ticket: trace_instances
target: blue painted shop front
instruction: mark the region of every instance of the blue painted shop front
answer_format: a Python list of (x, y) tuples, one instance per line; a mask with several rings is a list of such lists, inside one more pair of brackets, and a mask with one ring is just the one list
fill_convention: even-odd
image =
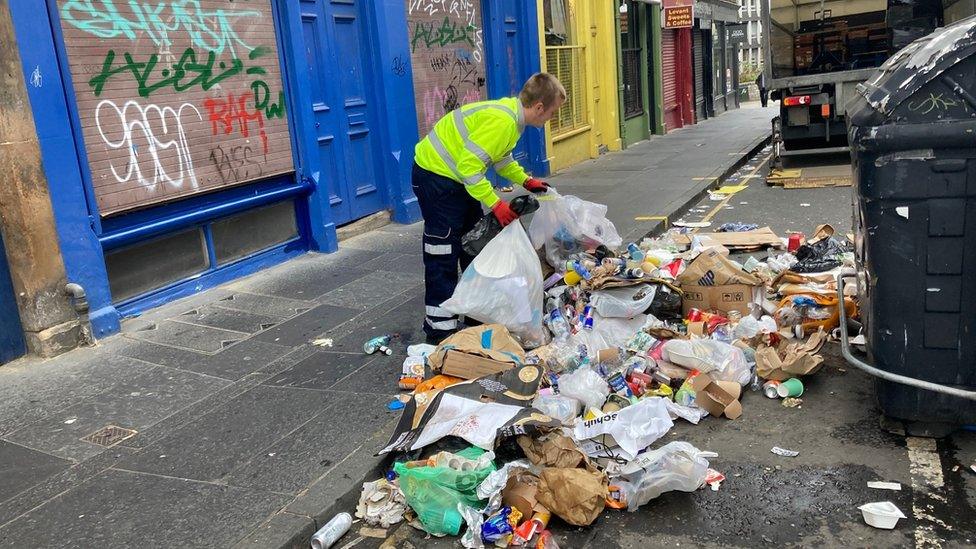
[(2, 238), (0, 236), (0, 365), (23, 355), (26, 351), (24, 338), (14, 292), (11, 281)]
[[(67, 3), (108, 14), (116, 5), (139, 11), (143, 3), (133, 0), (46, 0), (47, 10), (38, 10), (36, 0), (10, 0), (26, 80), (40, 74), (42, 85), (27, 86), (58, 227), (59, 241), (69, 280), (86, 287), (91, 305), (91, 321), (96, 338), (118, 331), (120, 318), (237, 278), (312, 250), (330, 253), (338, 248), (335, 227), (378, 211), (389, 209), (395, 223), (413, 223), (421, 218), (408, 181), (417, 131), (404, 0), (320, 0), (270, 1), (291, 153), (287, 173), (104, 215), (85, 140), (84, 110), (89, 103), (75, 91), (61, 20)], [(506, 0), (484, 4), (492, 25), (486, 31), (491, 94), (509, 95), (539, 66), (534, 4)], [(542, 133), (530, 129), (518, 151), (528, 168), (539, 174), (547, 173)], [(119, 30), (118, 21), (106, 15), (87, 27), (103, 34)], [(200, 6), (203, 1), (151, 2), (153, 10)]]

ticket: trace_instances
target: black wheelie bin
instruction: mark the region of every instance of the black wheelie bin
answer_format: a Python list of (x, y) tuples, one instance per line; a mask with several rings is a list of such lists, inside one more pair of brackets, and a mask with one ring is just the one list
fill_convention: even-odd
[[(855, 180), (855, 210), (857, 278), (869, 359), (878, 370), (967, 391), (976, 390), (976, 18), (972, 17), (946, 27), (909, 45), (889, 59), (869, 81), (859, 87), (859, 95), (848, 107), (848, 127)], [(942, 437), (963, 425), (976, 423), (976, 401), (879, 378), (876, 391), (886, 427), (912, 435)]]

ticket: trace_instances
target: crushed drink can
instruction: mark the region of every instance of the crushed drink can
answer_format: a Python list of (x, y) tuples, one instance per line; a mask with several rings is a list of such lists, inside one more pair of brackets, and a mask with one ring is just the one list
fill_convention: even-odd
[(780, 381), (770, 380), (764, 383), (762, 387), (763, 392), (766, 397), (772, 399), (779, 398), (778, 392), (778, 388), (781, 383)]
[(689, 322), (698, 322), (702, 321), (703, 315), (702, 310), (695, 308), (693, 308), (688, 311), (688, 313), (686, 317)]

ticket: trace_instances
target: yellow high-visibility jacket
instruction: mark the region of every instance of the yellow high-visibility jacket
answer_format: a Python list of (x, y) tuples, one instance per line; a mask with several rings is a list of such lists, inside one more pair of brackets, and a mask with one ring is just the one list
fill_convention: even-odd
[(442, 117), (423, 140), (418, 143), (415, 149), (415, 161), (420, 167), (463, 184), (470, 195), (491, 209), (500, 199), (485, 176), (488, 168), (493, 165), (497, 173), (516, 184), (523, 185), (529, 177), (523, 168), (513, 159), (512, 152), (525, 127), (523, 107), (517, 97), (467, 104)]

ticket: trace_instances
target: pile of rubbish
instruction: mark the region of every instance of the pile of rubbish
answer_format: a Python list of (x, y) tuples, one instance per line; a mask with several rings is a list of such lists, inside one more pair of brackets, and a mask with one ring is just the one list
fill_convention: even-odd
[[(371, 526), (387, 527), (403, 520), (433, 535), (461, 535), (464, 547), (557, 547), (547, 527), (555, 517), (571, 525), (590, 525), (607, 508), (633, 511), (668, 491), (717, 490), (724, 477), (710, 465), (719, 456), (682, 441), (657, 444), (677, 421), (734, 420), (744, 414), (742, 394), (754, 391), (796, 407), (804, 391), (802, 377), (815, 374), (824, 362), (818, 352), (839, 324), (838, 307), (845, 307), (850, 318), (858, 313), (853, 295), (839, 304), (831, 270), (854, 262), (847, 244), (835, 238), (831, 226), (817, 227), (811, 238), (778, 239), (768, 257), (737, 262), (714, 236), (672, 230), (661, 237), (624, 245), (602, 205), (551, 192), (541, 198), (527, 231), (521, 223), (512, 223), (486, 242), (443, 307), (483, 324), (460, 331), (437, 345), (410, 345), (400, 385), (406, 392), (390, 406), (404, 411), (392, 437), (379, 454), (391, 454), (394, 463), (385, 477), (365, 484), (356, 516)], [(749, 234), (756, 231), (768, 243), (770, 229), (746, 226), (721, 233), (748, 243)], [(385, 342), (372, 342), (366, 352), (378, 350)]]

